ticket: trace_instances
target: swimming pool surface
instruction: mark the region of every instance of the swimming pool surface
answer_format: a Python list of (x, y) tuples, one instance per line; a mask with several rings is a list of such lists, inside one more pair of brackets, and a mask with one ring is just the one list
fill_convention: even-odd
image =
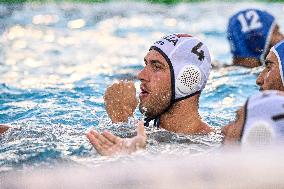
[[(161, 130), (148, 129), (149, 136), (147, 150), (139, 152), (131, 156), (107, 158), (99, 156), (91, 146), (84, 135), (87, 129), (95, 127), (101, 131), (105, 129), (110, 130), (123, 137), (132, 136), (135, 128), (133, 124), (134, 120), (140, 119), (141, 115), (136, 109), (135, 118), (130, 119), (128, 124), (122, 125), (112, 125), (109, 120), (104, 109), (103, 96), (105, 88), (114, 82), (124, 79), (134, 79), (137, 90), (140, 83), (135, 77), (139, 70), (143, 68), (143, 58), (152, 42), (165, 34), (174, 33), (189, 33), (202, 39), (208, 46), (211, 51), (213, 61), (220, 65), (230, 64), (231, 57), (225, 33), (228, 17), (239, 9), (250, 7), (258, 7), (269, 11), (275, 15), (280, 26), (284, 26), (284, 18), (283, 5), (279, 4), (257, 3), (233, 3), (213, 2), (171, 5), (152, 4), (133, 2), (111, 2), (96, 4), (74, 4), (70, 3), (54, 4), (26, 4), (15, 7), (13, 11), (7, 9), (7, 5), (1, 5), (0, 21), (2, 25), (0, 41), (0, 123), (11, 125), (15, 127), (0, 138), (0, 172), (30, 169), (41, 166), (54, 167), (65, 163), (75, 165), (91, 167), (98, 166), (110, 161), (126, 161), (138, 158), (150, 158), (158, 154), (183, 155), (197, 154), (218, 148), (223, 136), (219, 133), (206, 136), (188, 136), (178, 135)], [(200, 105), (200, 112), (203, 119), (216, 128), (220, 128), (234, 119), (236, 109), (244, 103), (246, 98), (258, 90), (255, 81), (258, 73), (263, 68), (251, 69), (232, 67), (213, 70), (206, 88), (202, 93)]]

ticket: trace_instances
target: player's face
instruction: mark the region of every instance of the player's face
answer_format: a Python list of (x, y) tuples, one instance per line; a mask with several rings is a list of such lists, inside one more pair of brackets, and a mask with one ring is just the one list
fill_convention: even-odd
[(260, 90), (277, 90), (284, 91), (284, 89), (282, 81), (280, 74), (279, 64), (276, 56), (273, 51), (270, 51), (265, 61), (265, 68), (259, 75), (256, 81), (257, 85), (258, 85), (260, 86)]
[(141, 87), (141, 92), (139, 96), (140, 102), (139, 108), (141, 113), (145, 113), (147, 117), (151, 117), (151, 118), (155, 117), (160, 114), (169, 106), (171, 97), (171, 87), (170, 68), (167, 62), (163, 56), (159, 52), (154, 50), (150, 50), (147, 54), (144, 59), (145, 63), (145, 67), (138, 75), (138, 77), (141, 82), (140, 89)]

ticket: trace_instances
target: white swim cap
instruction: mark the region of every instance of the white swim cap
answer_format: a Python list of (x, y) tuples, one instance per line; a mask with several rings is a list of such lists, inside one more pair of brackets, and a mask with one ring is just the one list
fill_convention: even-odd
[(242, 144), (259, 144), (257, 145), (266, 144), (270, 144), (274, 142), (282, 141), (284, 138), (284, 93), (279, 91), (275, 91), (271, 90), (272, 91), (266, 91), (260, 92), (255, 95), (251, 96), (247, 101), (245, 108), (245, 118), (243, 127), (241, 135), (241, 140)]
[(165, 58), (169, 65), (171, 73), (172, 95), (171, 103), (187, 98), (194, 94), (203, 90), (205, 86), (208, 79), (211, 68), (212, 68), (210, 54), (207, 46), (198, 39), (187, 34), (172, 34), (162, 38), (151, 46), (150, 50), (156, 50)]

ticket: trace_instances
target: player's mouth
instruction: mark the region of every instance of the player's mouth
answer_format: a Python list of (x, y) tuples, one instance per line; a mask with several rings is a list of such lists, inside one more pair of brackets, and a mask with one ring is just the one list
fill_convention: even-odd
[(150, 93), (149, 91), (145, 86), (141, 85), (140, 87), (141, 91), (139, 95), (140, 100), (141, 100), (147, 97)]

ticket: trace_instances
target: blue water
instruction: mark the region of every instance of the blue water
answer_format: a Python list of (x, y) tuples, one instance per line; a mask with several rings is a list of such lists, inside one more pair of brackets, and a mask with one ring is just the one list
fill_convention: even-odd
[[(0, 40), (0, 123), (11, 125), (15, 127), (0, 138), (0, 172), (9, 170), (33, 168), (39, 166), (53, 167), (63, 163), (69, 163), (77, 165), (94, 166), (100, 165), (107, 161), (118, 161), (114, 158), (104, 158), (98, 155), (88, 142), (84, 134), (88, 129), (95, 127), (100, 130), (108, 129), (122, 137), (129, 137), (135, 134), (134, 121), (142, 117), (137, 109), (134, 118), (129, 120), (129, 124), (119, 125), (112, 125), (109, 120), (104, 109), (103, 96), (105, 88), (112, 83), (124, 79), (134, 79), (137, 90), (140, 82), (134, 78), (143, 66), (143, 59), (151, 43), (165, 34), (172, 33), (190, 33), (202, 39), (210, 48), (213, 61), (219, 65), (226, 65), (230, 64), (231, 57), (225, 35), (225, 31), (228, 17), (239, 9), (247, 7), (258, 7), (268, 10), (274, 14), (282, 28), (284, 17), (282, 4), (248, 3), (223, 3), (219, 2), (184, 4), (169, 6), (164, 5), (128, 2), (122, 3), (114, 2), (95, 4), (26, 4), (15, 7), (12, 12), (5, 5), (0, 5), (1, 9), (0, 20), (2, 26)], [(212, 70), (207, 86), (201, 96), (200, 111), (202, 118), (215, 128), (220, 128), (234, 119), (236, 109), (243, 105), (247, 97), (259, 90), (254, 81), (262, 68), (252, 69), (229, 67)], [(159, 154), (195, 154), (219, 147), (222, 140), (222, 135), (217, 133), (206, 136), (188, 136), (178, 135), (161, 130), (148, 129), (148, 140), (147, 149), (135, 156), (149, 157)], [(119, 161), (131, 159), (132, 157), (121, 157)]]

